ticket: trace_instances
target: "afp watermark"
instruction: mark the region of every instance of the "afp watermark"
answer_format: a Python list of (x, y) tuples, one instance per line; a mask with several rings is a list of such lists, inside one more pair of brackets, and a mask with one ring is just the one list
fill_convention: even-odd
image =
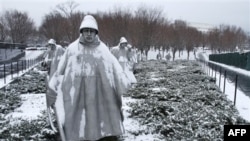
[(224, 141), (228, 141), (234, 139), (234, 140), (236, 139), (242, 141), (249, 141), (250, 135), (250, 125), (224, 125)]

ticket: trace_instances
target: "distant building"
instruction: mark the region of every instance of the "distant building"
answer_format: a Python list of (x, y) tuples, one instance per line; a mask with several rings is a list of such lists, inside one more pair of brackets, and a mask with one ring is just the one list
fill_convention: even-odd
[(214, 28), (216, 27), (214, 26), (209, 24), (201, 23), (194, 22), (190, 22), (189, 21), (188, 26), (196, 28), (197, 30), (202, 32), (205, 33), (209, 32), (210, 31)]

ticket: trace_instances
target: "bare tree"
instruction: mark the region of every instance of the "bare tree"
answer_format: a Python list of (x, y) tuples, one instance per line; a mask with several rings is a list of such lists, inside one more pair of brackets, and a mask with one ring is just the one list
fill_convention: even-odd
[[(186, 22), (181, 20), (175, 20), (174, 23), (170, 23), (166, 18), (162, 16), (162, 9), (158, 8), (150, 8), (143, 5), (132, 13), (130, 9), (121, 9), (121, 7), (114, 7), (113, 11), (105, 12), (98, 12), (93, 14), (98, 22), (100, 32), (99, 35), (108, 46), (114, 46), (118, 44), (121, 37), (125, 36), (132, 45), (138, 48), (141, 52), (145, 52), (147, 56), (150, 47), (155, 47), (155, 49), (159, 49), (168, 50), (172, 47), (173, 61), (175, 58), (175, 53), (179, 50), (179, 55), (184, 48), (188, 50), (188, 54), (195, 46), (203, 45), (202, 46), (210, 45), (211, 49), (215, 50), (225, 48), (229, 49), (237, 45), (242, 46), (246, 39), (244, 32), (240, 29), (232, 27), (222, 26), (218, 29), (216, 28), (207, 33), (203, 33), (194, 28), (188, 26)], [(84, 13), (80, 12), (76, 12), (75, 8), (79, 5), (73, 1), (68, 1), (68, 2), (58, 5), (54, 11), (46, 15), (40, 28), (41, 33), (48, 38), (55, 38), (59, 42), (73, 42), (79, 35), (79, 27), (83, 17), (84, 17)]]
[(62, 14), (62, 16), (67, 17), (71, 17), (74, 13), (75, 9), (80, 5), (74, 1), (70, 0), (64, 3), (59, 4), (55, 7), (57, 8), (56, 10), (57, 12)]
[(11, 11), (6, 11), (4, 14), (3, 19), (6, 23), (7, 29), (9, 32), (13, 42), (16, 43), (25, 43), (26, 41), (32, 34), (35, 30), (34, 22), (33, 21), (28, 15), (26, 12), (20, 12), (16, 10), (9, 10)]
[(190, 52), (191, 51), (195, 48), (194, 47), (197, 43), (198, 41), (199, 43), (199, 32), (197, 31), (198, 30), (192, 27), (187, 27), (186, 32), (185, 38), (186, 48), (188, 56), (187, 55), (187, 60), (189, 60)]
[(110, 47), (110, 46), (114, 46), (117, 41), (115, 42), (113, 38), (116, 37), (115, 32), (114, 34), (114, 30), (112, 30), (113, 19), (109, 14), (105, 13), (99, 13), (96, 15), (96, 19), (98, 22), (99, 23), (98, 26), (100, 32), (99, 33), (100, 38), (102, 38), (102, 39), (106, 44), (106, 45)]
[(43, 20), (39, 30), (41, 34), (43, 34), (47, 39), (52, 38), (56, 40), (59, 43), (64, 40), (65, 37), (66, 39), (66, 35), (64, 34), (67, 23), (67, 19), (63, 17), (60, 13), (56, 12), (52, 12), (45, 16)]
[(99, 27), (99, 30), (101, 30), (100, 35), (101, 38), (110, 46), (114, 46), (118, 44), (121, 37), (123, 36), (127, 38), (127, 40), (131, 41), (131, 39), (129, 31), (130, 27), (130, 23), (132, 15), (129, 9), (121, 9), (121, 7), (115, 7), (112, 9), (112, 13), (111, 11), (102, 14), (98, 13), (98, 15), (96, 15)]
[(211, 30), (208, 34), (208, 40), (211, 50), (216, 50), (217, 49), (222, 50), (220, 47), (219, 49), (220, 43), (221, 34), (218, 28), (215, 28)]
[(65, 36), (64, 40), (71, 42), (75, 40), (75, 39), (79, 37), (79, 27), (82, 20), (84, 16), (85, 15), (81, 12), (76, 12), (76, 8), (80, 5), (74, 1), (70, 0), (68, 1), (60, 4), (56, 6), (56, 11), (62, 15), (63, 17), (67, 19), (64, 24), (65, 24), (64, 31), (66, 32), (64, 32), (66, 36)]
[(245, 32), (240, 28), (239, 27), (236, 31), (236, 33), (235, 33), (237, 45), (242, 49), (244, 46), (244, 45), (247, 40), (247, 36)]
[(66, 24), (65, 27), (65, 33), (67, 38), (64, 40), (71, 42), (72, 42), (78, 38), (80, 34), (79, 29), (81, 22), (84, 16), (84, 14), (80, 12), (76, 12), (74, 13), (69, 17), (67, 18), (67, 22), (64, 24)]
[(181, 20), (175, 20), (174, 25), (174, 29), (176, 30), (178, 38), (175, 39), (177, 39), (175, 43), (176, 45), (174, 46), (178, 48), (177, 49), (179, 52), (179, 58), (180, 56), (181, 50), (182, 52), (185, 47), (186, 42), (185, 37), (185, 35), (187, 31), (186, 28), (187, 30), (187, 23), (185, 21)]
[(204, 50), (204, 48), (208, 43), (208, 33), (201, 33), (201, 45), (203, 48)]
[(164, 56), (164, 52), (169, 50), (170, 48), (170, 40), (169, 36), (171, 36), (167, 33), (169, 33), (170, 24), (169, 23), (166, 19), (163, 18), (162, 20), (163, 20), (161, 24), (160, 22), (158, 26), (157, 24), (157, 28), (155, 33), (153, 37), (154, 39), (154, 45), (157, 51), (158, 48), (159, 50), (162, 49), (162, 51), (163, 55), (161, 56)]
[(143, 6), (141, 8), (140, 6), (136, 12), (135, 10), (135, 18), (137, 23), (136, 23), (139, 28), (136, 30), (138, 35), (138, 37), (137, 37), (139, 45), (138, 46), (141, 51), (144, 50), (146, 53), (147, 56), (149, 50), (152, 45), (153, 47), (155, 40), (150, 36), (154, 35), (157, 30), (157, 25), (159, 25), (159, 22), (162, 22), (162, 10), (157, 8), (150, 8)]
[(168, 33), (169, 37), (168, 35), (169, 39), (169, 42), (173, 56), (173, 60), (175, 60), (175, 55), (177, 51), (177, 47), (179, 40), (179, 36), (177, 30), (175, 29), (175, 25), (173, 24), (172, 23), (169, 27)]
[(214, 50), (216, 49), (220, 51), (220, 50), (227, 51), (234, 51), (237, 45), (240, 49), (242, 47), (245, 42), (247, 37), (246, 38), (246, 33), (240, 28), (235, 27), (237, 26), (221, 25), (220, 25), (219, 28), (216, 28), (209, 32), (208, 36), (209, 42), (210, 45), (212, 50)]
[(51, 11), (50, 13), (45, 15), (41, 26), (39, 30), (41, 34), (43, 34), (47, 39), (52, 38), (54, 38), (57, 42), (58, 43), (64, 45), (68, 45), (68, 43), (72, 42), (78, 38), (80, 34), (79, 32), (79, 28), (84, 15), (82, 12), (76, 12), (75, 10), (78, 5), (78, 4), (73, 1), (67, 1), (56, 6), (55, 10)]
[(5, 24), (4, 23), (3, 21), (2, 23), (2, 19), (0, 16), (0, 42), (4, 42), (8, 34), (8, 31)]

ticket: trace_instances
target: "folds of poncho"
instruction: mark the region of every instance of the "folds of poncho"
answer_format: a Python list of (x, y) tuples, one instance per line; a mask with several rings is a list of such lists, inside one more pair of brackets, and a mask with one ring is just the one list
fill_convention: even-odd
[[(65, 115), (64, 124), (64, 128), (67, 140), (69, 141), (74, 140), (96, 140), (106, 136), (114, 136), (124, 134), (124, 128), (122, 122), (122, 114), (121, 110), (122, 102), (121, 95), (126, 92), (129, 83), (119, 63), (102, 42), (96, 47), (85, 47), (79, 43), (79, 38), (68, 47), (60, 62), (56, 73), (50, 83), (52, 90), (59, 81), (61, 88), (58, 88), (58, 96), (60, 93), (63, 97), (63, 103)], [(58, 78), (62, 77), (62, 79)]]
[[(64, 53), (65, 49), (60, 46), (61, 45), (56, 45), (56, 46), (55, 50), (50, 50), (46, 52), (48, 53), (46, 53), (44, 61), (49, 65), (49, 73), (46, 78), (46, 88), (47, 86), (46, 96), (47, 100), (52, 99), (55, 97), (56, 97), (56, 93), (55, 93), (50, 89), (48, 87), (48, 82), (56, 71), (59, 63), (60, 59)], [(48, 106), (50, 106), (49, 104)]]
[(56, 45), (56, 47), (54, 51), (52, 50), (47, 51), (47, 53), (46, 53), (44, 61), (50, 65), (50, 67), (49, 76), (52, 77), (52, 76), (55, 72), (56, 70), (61, 57), (64, 53), (65, 49), (60, 46), (61, 45)]
[(125, 73), (127, 78), (130, 82), (131, 83), (136, 83), (137, 81), (132, 71), (133, 65), (134, 63), (132, 59), (133, 59), (132, 56), (133, 53), (130, 51), (129, 50), (127, 47), (123, 48), (123, 49), (118, 46), (116, 46), (111, 49), (111, 52), (116, 58), (119, 62), (123, 69)]

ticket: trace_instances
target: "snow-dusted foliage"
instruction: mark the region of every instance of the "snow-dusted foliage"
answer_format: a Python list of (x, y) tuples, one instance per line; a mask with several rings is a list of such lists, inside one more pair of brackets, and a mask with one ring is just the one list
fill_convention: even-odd
[[(149, 61), (145, 62), (140, 62), (137, 66), (135, 70), (138, 83), (134, 84), (130, 90), (123, 97), (123, 105), (125, 133), (118, 141), (144, 141), (179, 140), (223, 140), (223, 125), (228, 124), (249, 124), (240, 117), (232, 102), (219, 90), (215, 83), (215, 79), (204, 74), (200, 66), (194, 61), (175, 61), (171, 62), (161, 61)], [(16, 110), (22, 103), (21, 94), (24, 89), (30, 89), (31, 85), (37, 89), (42, 87), (40, 91), (33, 90), (25, 93), (41, 94), (42, 90), (45, 96), (44, 75), (37, 70), (25, 75), (13, 84), (10, 84), (7, 91), (0, 90), (0, 108), (1, 112), (0, 117), (0, 140), (36, 140), (53, 141), (58, 140), (60, 134), (54, 133), (49, 124), (46, 112), (42, 111), (41, 115), (34, 120), (28, 120), (21, 118), (6, 117), (6, 115)], [(29, 77), (28, 82), (24, 82), (25, 77)], [(22, 82), (17, 87), (18, 82)]]
[(166, 62), (149, 61), (141, 63), (138, 67), (136, 76), (139, 83), (135, 87), (128, 92), (126, 96), (131, 97), (134, 99), (140, 99), (140, 101), (131, 103), (128, 105), (133, 108), (130, 111), (130, 118), (136, 118), (142, 126), (147, 126), (147, 130), (139, 130), (133, 134), (137, 135), (153, 133), (162, 135), (164, 140), (223, 140), (223, 125), (230, 124), (246, 124), (247, 122), (239, 116), (238, 112), (231, 101), (229, 101), (225, 95), (218, 88), (215, 83), (215, 79), (204, 74), (197, 62), (191, 61), (182, 61)]

